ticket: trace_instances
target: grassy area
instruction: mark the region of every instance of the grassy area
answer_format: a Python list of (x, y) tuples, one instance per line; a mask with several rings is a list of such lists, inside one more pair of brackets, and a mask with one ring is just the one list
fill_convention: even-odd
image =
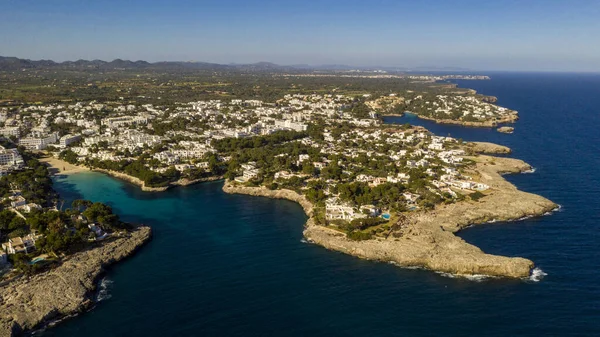
[(394, 213), (389, 213), (391, 217), (390, 218), (387, 222), (374, 226), (366, 228), (367, 229), (362, 230), (363, 233), (371, 233), (374, 231), (378, 233), (387, 233), (390, 229), (400, 218), (398, 214)]

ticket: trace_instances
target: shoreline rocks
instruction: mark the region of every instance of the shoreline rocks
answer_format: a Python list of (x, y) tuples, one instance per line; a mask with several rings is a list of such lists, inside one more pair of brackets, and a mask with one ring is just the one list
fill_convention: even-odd
[(40, 328), (51, 321), (86, 311), (94, 305), (93, 298), (97, 286), (97, 282), (109, 266), (130, 256), (151, 239), (152, 233), (150, 227), (142, 226), (132, 231), (104, 242), (101, 246), (76, 253), (68, 257), (57, 267), (41, 274), (20, 278), (0, 287), (0, 336), (20, 336), (25, 332)]
[(512, 152), (512, 150), (505, 146), (492, 143), (484, 142), (470, 142), (466, 144), (467, 149), (471, 149), (474, 153), (489, 154), (508, 154)]
[(131, 176), (124, 173), (105, 169), (93, 168), (92, 171), (103, 173), (122, 180), (126, 181), (139, 187), (144, 191), (149, 192), (160, 192), (168, 190), (168, 186), (162, 187), (151, 187), (145, 186), (145, 182), (136, 177)]
[(492, 190), (478, 202), (465, 201), (449, 205), (440, 205), (432, 211), (408, 213), (407, 220), (397, 235), (361, 241), (349, 240), (344, 233), (327, 227), (316, 225), (311, 217), (313, 207), (305, 197), (290, 190), (270, 190), (264, 187), (253, 187), (235, 186), (227, 181), (222, 189), (227, 193), (234, 193), (290, 200), (300, 203), (309, 218), (305, 225), (304, 236), (311, 241), (326, 248), (362, 258), (395, 263), (404, 267), (421, 267), (435, 271), (460, 275), (482, 275), (513, 278), (528, 278), (535, 264), (531, 261), (520, 257), (509, 257), (487, 254), (477, 247), (466, 242), (455, 234), (459, 231), (472, 225), (481, 224), (491, 221), (511, 221), (531, 216), (540, 216), (557, 208), (556, 204), (540, 196), (520, 191), (500, 175), (504, 173), (516, 173), (528, 171), (532, 168), (522, 161), (516, 159), (482, 156), (478, 156), (475, 170), (481, 177), (482, 182), (488, 184)]
[(178, 180), (173, 182), (166, 186), (162, 187), (150, 187), (145, 185), (144, 181), (138, 178), (128, 175), (124, 173), (110, 170), (102, 169), (92, 169), (92, 171), (103, 173), (119, 179), (123, 180), (140, 187), (142, 191), (149, 192), (163, 192), (171, 188), (183, 186), (189, 186), (197, 183), (215, 181), (223, 179), (223, 177), (210, 177), (191, 180), (184, 178)]

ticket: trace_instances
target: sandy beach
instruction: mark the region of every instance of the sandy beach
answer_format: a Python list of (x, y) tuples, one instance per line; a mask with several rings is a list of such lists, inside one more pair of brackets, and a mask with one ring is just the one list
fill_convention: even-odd
[(61, 174), (62, 175), (67, 175), (89, 170), (88, 168), (71, 164), (63, 160), (50, 156), (39, 159), (41, 160), (39, 161), (45, 163), (49, 168), (50, 174), (55, 175)]

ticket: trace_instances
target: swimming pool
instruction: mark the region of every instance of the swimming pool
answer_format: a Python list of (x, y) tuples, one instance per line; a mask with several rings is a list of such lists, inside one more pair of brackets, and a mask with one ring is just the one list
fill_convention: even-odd
[(30, 263), (31, 264), (33, 265), (34, 264), (41, 262), (45, 260), (46, 259), (42, 257), (39, 257), (32, 259)]

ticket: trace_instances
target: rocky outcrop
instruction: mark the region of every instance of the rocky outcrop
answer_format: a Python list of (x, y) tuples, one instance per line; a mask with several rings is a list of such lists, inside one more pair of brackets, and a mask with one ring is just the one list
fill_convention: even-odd
[(295, 191), (284, 189), (271, 190), (263, 186), (261, 187), (247, 187), (230, 182), (226, 182), (223, 188), (224, 192), (232, 194), (244, 194), (254, 196), (260, 196), (278, 199), (284, 199), (296, 202), (302, 206), (305, 212), (309, 217), (312, 216), (313, 206), (304, 196), (297, 193)]
[(93, 304), (93, 298), (98, 280), (107, 267), (131, 255), (151, 238), (151, 228), (143, 226), (131, 232), (115, 236), (98, 247), (77, 253), (64, 260), (61, 265), (47, 272), (29, 277), (23, 277), (0, 287), (0, 336), (18, 336), (24, 331), (29, 331), (41, 327), (47, 322), (82, 312), (90, 308)]
[(496, 103), (498, 99), (496, 98), (498, 97), (492, 96), (483, 96), (482, 99), (482, 101), (489, 103)]
[(530, 166), (522, 161), (514, 159), (483, 156), (472, 157), (477, 163), (473, 173), (479, 175), (480, 181), (492, 187), (480, 201), (467, 201), (435, 207), (434, 211), (409, 213), (406, 218), (391, 235), (370, 240), (358, 241), (349, 240), (344, 233), (331, 228), (316, 225), (312, 219), (312, 206), (305, 197), (289, 190), (272, 190), (262, 187), (244, 187), (226, 183), (223, 189), (227, 192), (286, 199), (300, 203), (309, 217), (304, 232), (305, 237), (315, 243), (330, 249), (367, 259), (390, 262), (407, 267), (421, 267), (436, 271), (461, 275), (482, 275), (517, 278), (528, 277), (534, 265), (533, 261), (517, 257), (509, 257), (486, 254), (477, 247), (466, 242), (454, 234), (470, 225), (494, 221), (508, 221), (530, 216), (538, 216), (557, 208), (556, 204), (540, 196), (520, 191), (514, 186), (501, 177), (501, 173), (516, 173), (531, 170)]
[(169, 187), (183, 186), (187, 186), (195, 184), (204, 182), (208, 182), (221, 180), (224, 178), (221, 176), (217, 176), (213, 177), (201, 178), (192, 180), (184, 178), (178, 180), (170, 184)]
[(512, 134), (514, 131), (514, 127), (505, 126), (497, 128), (499, 129), (496, 130), (501, 133)]
[(466, 148), (471, 150), (476, 153), (487, 154), (508, 154), (512, 152), (510, 148), (500, 145), (492, 143), (484, 142), (470, 142), (466, 144)]
[(305, 236), (313, 242), (330, 249), (367, 259), (390, 262), (406, 267), (418, 267), (446, 273), (461, 275), (481, 275), (519, 278), (528, 277), (530, 272), (534, 265), (532, 261), (521, 258), (515, 258), (486, 254), (475, 246), (467, 243), (450, 232), (431, 226), (427, 224), (412, 224), (407, 233), (400, 238), (353, 241), (349, 240), (341, 233), (322, 227), (312, 226), (305, 229)]
[(100, 172), (114, 177), (128, 182), (138, 186), (144, 191), (151, 192), (160, 192), (165, 191), (169, 188), (168, 186), (160, 187), (150, 187), (145, 185), (145, 182), (140, 179), (121, 172), (114, 171), (105, 169), (95, 168), (94, 167), (93, 171)]

